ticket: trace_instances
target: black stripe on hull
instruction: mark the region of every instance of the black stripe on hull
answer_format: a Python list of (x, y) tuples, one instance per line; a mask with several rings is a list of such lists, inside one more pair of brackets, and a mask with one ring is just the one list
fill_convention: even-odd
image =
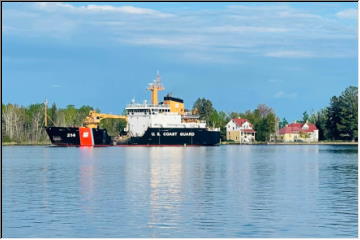
[[(48, 127), (47, 126), (46, 131), (50, 139), (51, 143), (57, 145), (62, 146), (71, 145), (80, 146), (80, 142), (79, 129), (78, 127)], [(108, 136), (107, 131), (104, 129), (97, 129), (93, 128), (92, 131), (95, 145), (113, 145), (112, 140), (110, 136)]]
[(46, 130), (52, 144), (59, 145), (80, 145), (79, 131), (79, 127), (47, 127)]
[(151, 145), (212, 145), (218, 145), (220, 142), (220, 131), (210, 131), (204, 128), (148, 128), (142, 137), (133, 137), (130, 139), (128, 144)]
[[(204, 128), (148, 128), (142, 137), (132, 137), (126, 142), (120, 143), (117, 145), (218, 145), (220, 142), (220, 131), (210, 131)], [(75, 127), (47, 127), (46, 131), (52, 143), (52, 144), (60, 146), (80, 146), (79, 128)], [(112, 146), (113, 142), (110, 136), (108, 136), (106, 129), (94, 129), (92, 131), (94, 138), (94, 142), (95, 146)]]

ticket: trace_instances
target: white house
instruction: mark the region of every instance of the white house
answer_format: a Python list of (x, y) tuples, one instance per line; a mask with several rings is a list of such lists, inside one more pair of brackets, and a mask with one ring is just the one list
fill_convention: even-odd
[(243, 143), (250, 143), (255, 142), (255, 135), (256, 131), (254, 130), (253, 129), (253, 125), (246, 119), (239, 118), (235, 118), (226, 124), (226, 139), (228, 140), (232, 140), (236, 142)]

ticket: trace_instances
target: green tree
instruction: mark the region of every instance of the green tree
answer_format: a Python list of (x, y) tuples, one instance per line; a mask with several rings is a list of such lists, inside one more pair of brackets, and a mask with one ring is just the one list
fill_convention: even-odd
[(329, 131), (327, 127), (327, 123), (328, 115), (327, 108), (323, 109), (321, 109), (321, 110), (311, 115), (308, 120), (311, 123), (315, 124), (319, 131), (319, 140), (327, 140), (330, 138), (329, 135)]
[(66, 109), (63, 110), (65, 119), (65, 124), (69, 126), (76, 126), (77, 121), (77, 110), (74, 105), (67, 105)]
[(200, 119), (204, 120), (208, 123), (206, 124), (210, 124), (211, 120), (210, 117), (213, 113), (214, 109), (211, 101), (207, 99), (203, 98), (198, 98), (195, 102), (193, 106), (193, 110), (196, 110), (198, 113), (200, 117)]
[(240, 117), (243, 118), (247, 119), (249, 122), (253, 124), (254, 128), (256, 131), (256, 140), (259, 141), (269, 141), (270, 137), (271, 134), (275, 133), (276, 126), (275, 126), (277, 122), (276, 120), (276, 116), (272, 109), (264, 104), (260, 104), (253, 112), (249, 110), (244, 113), (240, 114)]
[(337, 125), (340, 121), (340, 102), (338, 97), (334, 96), (333, 96), (330, 101), (330, 105), (327, 109), (327, 113), (328, 113), (327, 117), (326, 128), (328, 129), (329, 133), (329, 139), (333, 140), (338, 139), (339, 139), (340, 133), (339, 133)]
[(102, 120), (101, 121), (99, 127), (102, 128), (106, 129), (109, 135), (112, 136), (117, 136), (119, 135), (121, 131), (123, 131), (126, 126), (127, 123), (126, 120), (122, 119), (104, 119)]
[(226, 125), (230, 120), (230, 119), (225, 112), (221, 111), (219, 112), (215, 110), (213, 110), (209, 117), (210, 126), (218, 128), (220, 128), (220, 135), (222, 140), (225, 140), (226, 138)]
[(26, 128), (29, 128), (29, 131), (30, 135), (29, 140), (32, 142), (38, 142), (44, 140), (45, 136), (44, 125), (44, 116), (45, 118), (44, 112), (45, 114), (44, 104), (40, 103), (42, 104), (31, 104), (28, 108), (26, 112), (26, 116), (25, 120)]
[(236, 112), (232, 112), (229, 114), (230, 118), (230, 119), (239, 118), (240, 116), (240, 114)]
[(259, 105), (255, 111), (254, 110), (256, 120), (255, 121), (254, 127), (257, 132), (256, 137), (257, 141), (269, 141), (270, 137), (271, 134), (275, 133), (276, 116), (272, 109), (264, 104), (260, 104), (262, 105)]
[(82, 125), (84, 120), (91, 110), (93, 110), (93, 107), (86, 105), (84, 105), (77, 110), (76, 121), (76, 125), (82, 126), (80, 125)]
[(287, 124), (288, 126), (288, 122), (285, 117), (284, 117), (279, 124), (279, 128), (284, 128)]
[(242, 118), (246, 119), (255, 126), (255, 125), (260, 118), (259, 112), (257, 111), (252, 111), (248, 110), (244, 113), (241, 113), (240, 116), (240, 118)]
[(303, 118), (301, 122), (304, 123), (306, 123), (307, 122), (309, 118), (309, 115), (306, 110), (303, 114)]
[(339, 109), (339, 122), (336, 124), (340, 139), (349, 140), (353, 140), (353, 141), (357, 138), (358, 130), (358, 87), (351, 86), (345, 89), (345, 90), (338, 99)]
[(48, 126), (55, 126), (55, 122), (57, 121), (57, 107), (55, 103), (53, 103), (51, 107), (48, 111)]

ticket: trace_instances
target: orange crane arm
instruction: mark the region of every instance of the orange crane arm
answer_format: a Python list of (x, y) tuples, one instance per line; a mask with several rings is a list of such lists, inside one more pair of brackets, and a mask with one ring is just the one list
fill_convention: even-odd
[(98, 113), (95, 111), (90, 111), (88, 116), (84, 119), (83, 124), (85, 127), (92, 128), (97, 128), (99, 125), (101, 120), (104, 119), (123, 119), (127, 120), (127, 116), (120, 115), (106, 114)]

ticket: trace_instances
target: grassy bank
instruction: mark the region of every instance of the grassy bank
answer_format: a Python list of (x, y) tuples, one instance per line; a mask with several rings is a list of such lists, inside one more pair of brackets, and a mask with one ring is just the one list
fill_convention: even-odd
[(2, 146), (38, 146), (49, 145), (52, 143), (48, 142), (41, 142), (37, 143), (31, 142), (24, 142), (20, 143), (14, 142), (2, 142)]

